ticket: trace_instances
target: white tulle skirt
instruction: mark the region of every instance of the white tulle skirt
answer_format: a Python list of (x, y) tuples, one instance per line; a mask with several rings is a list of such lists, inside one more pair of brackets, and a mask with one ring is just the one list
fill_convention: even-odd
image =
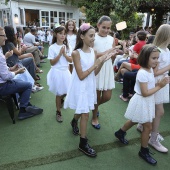
[[(170, 102), (169, 95), (169, 87), (170, 89), (169, 84), (168, 84), (155, 93), (155, 102), (156, 104), (169, 103)], [(164, 75), (161, 75), (156, 77), (155, 78), (156, 83), (164, 77)]]
[(125, 113), (125, 117), (133, 122), (140, 123), (142, 124), (148, 122), (152, 122), (155, 117), (155, 102), (154, 95), (148, 96), (149, 97), (144, 97), (140, 95), (136, 94), (134, 94), (134, 95), (131, 99)]
[(49, 87), (49, 91), (56, 95), (56, 96), (60, 96), (66, 94), (67, 94), (68, 89), (71, 77), (71, 74), (69, 70), (68, 69), (64, 70), (60, 70), (55, 68), (51, 68), (47, 75), (47, 84)]

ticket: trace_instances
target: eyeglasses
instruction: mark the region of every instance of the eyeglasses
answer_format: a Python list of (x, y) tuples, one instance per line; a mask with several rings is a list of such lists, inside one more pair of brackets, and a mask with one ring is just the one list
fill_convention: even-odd
[(5, 37), (6, 39), (6, 35), (0, 35), (1, 36)]

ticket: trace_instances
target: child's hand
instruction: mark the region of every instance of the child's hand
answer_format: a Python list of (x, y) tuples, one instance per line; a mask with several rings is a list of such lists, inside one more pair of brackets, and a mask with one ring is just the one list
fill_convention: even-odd
[(106, 56), (104, 54), (104, 56), (97, 58), (94, 64), (96, 68), (105, 60)]
[(65, 46), (62, 46), (59, 53), (60, 56), (64, 54), (65, 50)]
[(5, 53), (5, 58), (7, 59), (13, 55), (13, 50), (11, 50)]
[(166, 77), (165, 77), (158, 81), (158, 83), (157, 83), (160, 88), (161, 86), (161, 88), (165, 86), (165, 85), (170, 83), (170, 77), (168, 76)]

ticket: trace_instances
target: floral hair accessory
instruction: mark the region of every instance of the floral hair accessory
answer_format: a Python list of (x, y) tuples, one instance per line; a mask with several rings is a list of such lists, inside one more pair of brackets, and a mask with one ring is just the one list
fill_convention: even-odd
[(82, 31), (85, 31), (89, 29), (90, 28), (90, 24), (88, 23), (83, 23), (80, 27), (81, 32)]

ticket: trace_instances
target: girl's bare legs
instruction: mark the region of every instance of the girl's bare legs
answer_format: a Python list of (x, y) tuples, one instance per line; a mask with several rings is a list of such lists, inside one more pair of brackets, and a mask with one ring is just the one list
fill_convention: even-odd
[(137, 123), (135, 123), (130, 120), (128, 120), (123, 126), (123, 127), (119, 129), (119, 130), (115, 132), (115, 136), (119, 139), (120, 142), (126, 145), (127, 143), (128, 145), (128, 141), (125, 139), (126, 131), (128, 130), (133, 126), (136, 124)]
[(81, 113), (80, 126), (80, 135), (82, 138), (86, 138), (87, 122), (88, 122), (89, 114), (87, 113), (83, 113), (82, 115)]
[(94, 125), (98, 125), (99, 124), (98, 121), (97, 113), (98, 111), (98, 106), (110, 100), (111, 99), (112, 91), (113, 90), (99, 91), (97, 89), (97, 104), (95, 105), (95, 109), (93, 111), (92, 124)]
[(84, 153), (89, 156), (94, 157), (96, 156), (96, 153), (94, 149), (90, 147), (89, 143), (88, 145), (88, 140), (86, 134), (87, 128), (87, 124), (89, 116), (89, 113), (83, 113), (81, 114), (80, 125), (80, 137), (79, 150), (80, 150)]
[(168, 152), (168, 149), (166, 148), (157, 140), (158, 132), (159, 127), (161, 118), (164, 114), (164, 109), (163, 104), (159, 104), (155, 106), (155, 117), (152, 124), (152, 128), (151, 137), (149, 141), (149, 144), (157, 150), (161, 152)]
[(126, 72), (130, 71), (124, 68), (122, 68), (121, 71), (121, 75), (123, 76), (125, 72)]
[(62, 121), (61, 108), (61, 96), (56, 96), (56, 107), (57, 109), (56, 114), (56, 118), (58, 122), (62, 122), (63, 120)]
[(152, 123), (148, 122), (141, 125), (143, 125), (143, 130), (141, 136), (141, 146), (145, 148), (147, 148), (148, 147), (149, 135), (151, 133), (152, 127)]
[(136, 124), (138, 123), (133, 122), (130, 120), (128, 120), (123, 126), (121, 129), (122, 130), (125, 132), (130, 129), (130, 128)]
[(150, 164), (154, 165), (158, 162), (149, 154), (148, 143), (149, 139), (149, 135), (152, 129), (152, 123), (148, 122), (141, 125), (143, 125), (143, 130), (141, 136), (141, 148), (139, 152), (139, 156), (143, 159)]

